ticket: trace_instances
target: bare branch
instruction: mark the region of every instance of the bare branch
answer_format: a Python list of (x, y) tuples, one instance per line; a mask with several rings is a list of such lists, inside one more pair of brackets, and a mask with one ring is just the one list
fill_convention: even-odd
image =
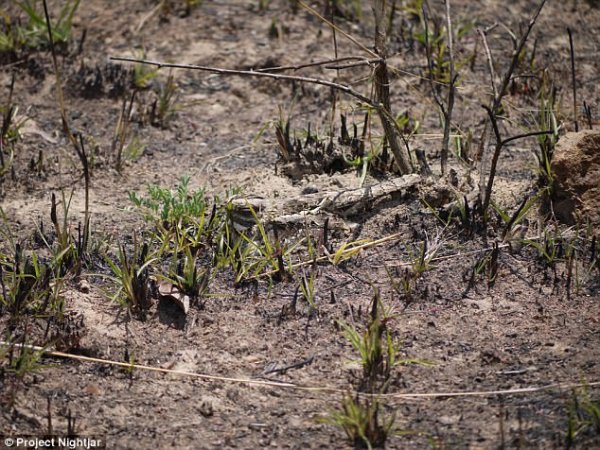
[(444, 115), (445, 122), (444, 125), (444, 136), (442, 144), (441, 161), (441, 170), (443, 176), (446, 172), (447, 164), (449, 153), (449, 146), (451, 127), (452, 115), (454, 106), (456, 81), (458, 77), (455, 73), (454, 48), (453, 41), (453, 32), (450, 7), (450, 0), (445, 0), (446, 6), (447, 35), (449, 56), (450, 85), (448, 89), (448, 93), (446, 107), (446, 111)]
[[(380, 61), (380, 59), (368, 59), (360, 57), (352, 57), (333, 58), (332, 59), (317, 61), (310, 63), (295, 65), (281, 66), (269, 67), (255, 70), (258, 72), (266, 72), (271, 73), (292, 70), (294, 71), (306, 68), (318, 66), (323, 66), (328, 69), (333, 69), (359, 66), (362, 65), (371, 65)], [(331, 66), (331, 64), (337, 64), (339, 63), (347, 63), (347, 65)]]
[(295, 81), (321, 85), (333, 88), (339, 90), (352, 96), (371, 107), (378, 108), (377, 104), (367, 97), (363, 95), (346, 85), (316, 78), (255, 71), (253, 70), (242, 70), (228, 69), (188, 64), (167, 63), (163, 62), (127, 57), (110, 57), (110, 60), (151, 65), (161, 68), (171, 68), (204, 71), (224, 75), (247, 76), (268, 78), (280, 80)]
[(499, 108), (502, 99), (506, 94), (512, 75), (518, 64), (519, 57), (526, 43), (530, 33), (538, 18), (547, 0), (542, 0), (536, 11), (530, 20), (526, 31), (521, 37), (519, 42), (513, 53), (512, 59), (509, 68), (506, 73), (502, 82), (500, 91), (499, 91), (494, 104), (494, 110)]
[[(484, 218), (490, 202), (492, 190), (496, 172), (497, 165), (501, 150), (506, 143), (519, 137), (515, 137), (502, 141), (497, 122), (499, 113), (502, 106), (502, 101), (507, 92), (512, 76), (518, 65), (519, 57), (536, 22), (547, 0), (542, 0), (535, 12), (529, 21), (528, 26), (525, 32), (520, 38), (513, 51), (512, 58), (507, 70), (504, 74), (499, 91), (494, 86), (494, 97), (491, 108), (484, 106), (487, 111), (491, 121), (496, 139), (496, 143), (493, 154), (488, 178), (483, 201), (483, 210)], [(492, 76), (492, 80), (494, 79), (493, 72), (493, 65), (485, 34), (480, 31), (488, 54), (488, 59), (490, 63), (490, 69)]]
[(502, 141), (502, 146), (503, 146), (515, 140), (521, 139), (529, 137), (541, 136), (546, 135), (550, 135), (554, 134), (554, 130), (545, 130), (543, 131), (537, 131), (525, 133), (513, 136)]

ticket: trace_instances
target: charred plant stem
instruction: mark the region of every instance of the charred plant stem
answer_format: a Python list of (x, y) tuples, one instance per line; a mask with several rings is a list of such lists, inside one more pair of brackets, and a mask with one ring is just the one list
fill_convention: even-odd
[(455, 87), (457, 79), (455, 72), (454, 54), (453, 33), (450, 9), (450, 0), (446, 0), (446, 11), (447, 33), (449, 57), (450, 84), (448, 90), (447, 101), (444, 116), (444, 133), (441, 157), (441, 171), (443, 176), (446, 173), (449, 150), (449, 144), (451, 129), (451, 124), (455, 95)]
[(576, 78), (575, 55), (572, 32), (570, 28), (567, 28), (568, 36), (569, 36), (570, 54), (571, 69), (572, 81), (573, 103), (573, 116), (575, 131), (578, 132), (579, 130), (578, 122), (577, 105), (577, 97)]
[(55, 71), (57, 96), (62, 119), (63, 128), (69, 140), (73, 146), (82, 164), (83, 168), (85, 183), (85, 210), (84, 239), (84, 245), (83, 250), (87, 250), (87, 240), (89, 232), (89, 189), (90, 177), (88, 160), (83, 145), (83, 138), (79, 134), (79, 143), (71, 130), (67, 116), (64, 98), (64, 93), (62, 87), (62, 78), (58, 63), (52, 32), (51, 24), (46, 0), (43, 0), (43, 4), (53, 65)]
[(375, 19), (375, 51), (381, 60), (376, 66), (374, 73), (374, 82), (376, 106), (387, 139), (394, 156), (395, 162), (401, 174), (407, 174), (414, 172), (408, 149), (402, 145), (403, 135), (397, 124), (395, 119), (391, 113), (390, 91), (389, 88), (390, 83), (386, 60), (386, 43), (385, 6), (385, 0), (374, 0), (373, 4), (373, 8)]
[(491, 193), (493, 186), (494, 177), (497, 167), (499, 156), (503, 147), (507, 144), (515, 140), (529, 137), (554, 134), (552, 130), (549, 130), (530, 132), (513, 136), (503, 140), (497, 122), (498, 118), (494, 113), (492, 109), (485, 105), (481, 105), (486, 109), (495, 136), (496, 142), (490, 168), (490, 177), (487, 184), (483, 204), (483, 214), (488, 209), (491, 198)]
[[(496, 143), (493, 155), (483, 201), (482, 206), (482, 213), (485, 219), (488, 207), (490, 203), (492, 190), (498, 161), (502, 147), (508, 142), (517, 138), (510, 138), (506, 141), (502, 141), (497, 123), (502, 107), (502, 101), (507, 92), (512, 76), (518, 65), (519, 57), (536, 22), (547, 0), (542, 0), (529, 22), (525, 32), (515, 46), (510, 64), (502, 79), (502, 82), (499, 89), (495, 92), (491, 107), (484, 107), (488, 112), (489, 117), (493, 127), (496, 139)], [(490, 64), (491, 76), (494, 79), (493, 66), (493, 61), (488, 47), (488, 56)], [(486, 42), (484, 34), (484, 44)]]
[(441, 154), (441, 174), (443, 175), (447, 172), (447, 167), (451, 129), (451, 123), (455, 97), (457, 76), (455, 72), (452, 27), (450, 12), (450, 0), (446, 0), (446, 15), (447, 37), (449, 56), (449, 72), (450, 82), (448, 85), (448, 92), (445, 104), (440, 95), (440, 88), (446, 83), (440, 83), (434, 78), (433, 60), (431, 44), (429, 38), (428, 19), (428, 12), (426, 3), (423, 3), (422, 10), (424, 20), (425, 32), (425, 45), (427, 62), (429, 74), (428, 78), (431, 86), (431, 90), (435, 101), (439, 108), (443, 118), (444, 126)]

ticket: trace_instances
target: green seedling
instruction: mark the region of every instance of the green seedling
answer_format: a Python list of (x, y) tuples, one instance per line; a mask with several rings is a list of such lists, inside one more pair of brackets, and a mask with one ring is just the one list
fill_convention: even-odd
[(553, 232), (546, 229), (543, 232), (541, 239), (528, 239), (524, 240), (524, 244), (528, 245), (536, 250), (540, 259), (549, 267), (554, 267), (558, 261), (562, 260), (564, 256), (564, 240), (559, 231)]
[(170, 229), (180, 224), (184, 226), (195, 222), (196, 219), (205, 215), (207, 205), (205, 197), (205, 191), (201, 189), (191, 193), (189, 189), (190, 176), (183, 176), (174, 191), (169, 189), (153, 185), (148, 186), (148, 197), (140, 197), (134, 192), (129, 192), (129, 198), (135, 206), (143, 210), (145, 219), (150, 222), (154, 221), (159, 226), (166, 229)]
[(177, 111), (181, 109), (182, 105), (178, 103), (178, 95), (179, 87), (175, 81), (173, 73), (169, 72), (166, 80), (159, 83), (156, 93), (156, 98), (151, 108), (150, 115), (150, 124), (163, 128), (167, 128), (170, 121), (175, 115)]
[(434, 268), (433, 261), (434, 261), (439, 250), (442, 246), (441, 231), (435, 238), (431, 239), (427, 236), (418, 247), (409, 248), (412, 273), (419, 277), (424, 273)]
[(178, 260), (176, 252), (173, 257), (173, 262), (169, 271), (169, 275), (165, 279), (177, 287), (180, 291), (189, 296), (192, 300), (196, 301), (207, 293), (211, 275), (210, 270), (205, 268), (199, 271), (197, 257), (192, 255), (191, 249), (188, 245), (184, 251), (184, 256)]
[(390, 379), (393, 367), (398, 363), (399, 346), (394, 340), (390, 331), (386, 326), (387, 319), (381, 311), (382, 305), (380, 300), (376, 297), (373, 301), (369, 322), (365, 331), (361, 333), (354, 326), (340, 322), (346, 338), (361, 357), (359, 361), (362, 368), (362, 377), (360, 383), (359, 390), (373, 393), (385, 389)]
[(363, 248), (363, 246), (373, 241), (367, 239), (364, 239), (351, 242), (345, 242), (340, 245), (338, 249), (334, 253), (329, 255), (329, 259), (332, 264), (336, 266), (358, 254)]
[(255, 225), (250, 231), (250, 233), (244, 232), (239, 233), (239, 238), (242, 244), (237, 247), (238, 260), (234, 259), (237, 270), (236, 282), (240, 282), (247, 278), (255, 277), (264, 272), (269, 271), (280, 273), (283, 269), (280, 265), (282, 262), (282, 257), (286, 252), (280, 248), (280, 246), (270, 238), (262, 222), (258, 217), (253, 207), (248, 203), (247, 207), (254, 221)]
[(8, 405), (13, 405), (15, 401), (18, 390), (24, 382), (26, 376), (39, 372), (48, 366), (40, 365), (40, 360), (46, 349), (35, 349), (25, 343), (21, 344), (14, 343), (10, 337), (0, 344), (0, 381), (4, 376), (8, 376), (12, 383), (12, 388), (8, 400)]
[(105, 259), (110, 268), (113, 273), (113, 280), (117, 286), (117, 290), (112, 297), (114, 301), (127, 308), (129, 312), (137, 313), (140, 318), (144, 320), (146, 316), (146, 312), (151, 305), (150, 280), (150, 267), (157, 259), (149, 257), (149, 247), (146, 242), (140, 247), (138, 242), (134, 239), (134, 247), (132, 255), (128, 255), (123, 245), (120, 246), (119, 251), (118, 260), (114, 261), (107, 256)]
[[(147, 89), (151, 86), (158, 73), (159, 69), (154, 67), (139, 63), (135, 63), (133, 66), (133, 80), (132, 80), (134, 91), (137, 91)], [(142, 49), (134, 51), (134, 57), (137, 59), (146, 59), (146, 52)]]
[(503, 239), (508, 239), (512, 237), (517, 226), (525, 220), (532, 207), (536, 205), (547, 192), (544, 190), (540, 190), (535, 194), (526, 196), (513, 214), (509, 214), (508, 211), (502, 208), (493, 201), (490, 202), (492, 207), (505, 225), (502, 234)]
[(12, 100), (15, 80), (14, 72), (13, 74), (9, 88), (7, 104), (0, 108), (0, 113), (2, 117), (0, 132), (0, 180), (11, 169), (14, 156), (14, 146), (17, 141), (21, 140), (21, 129), (28, 119), (27, 116), (18, 114), (18, 107), (12, 104)]
[(69, 214), (71, 203), (73, 196), (73, 190), (70, 194), (68, 199), (63, 190), (61, 193), (62, 214), (59, 220), (58, 206), (59, 204), (56, 199), (56, 195), (52, 192), (51, 201), (51, 207), (50, 216), (54, 232), (54, 239), (51, 244), (45, 234), (38, 225), (37, 234), (41, 239), (52, 254), (52, 265), (58, 277), (70, 271), (76, 274), (80, 272), (85, 258), (86, 247), (89, 237), (84, 235), (89, 232), (89, 225), (82, 230), (80, 224), (77, 229), (77, 238), (73, 237), (72, 226), (69, 219)]
[(395, 421), (395, 417), (394, 413), (384, 418), (383, 408), (375, 396), (365, 397), (347, 395), (343, 398), (341, 407), (323, 420), (324, 422), (338, 427), (343, 430), (354, 447), (358, 449), (365, 449), (384, 448), (388, 437), (392, 432)]
[(33, 252), (30, 258), (25, 256), (20, 244), (16, 244), (15, 255), (12, 261), (6, 259), (0, 262), (0, 279), (2, 290), (1, 309), (6, 310), (14, 317), (18, 317), (26, 311), (37, 313), (43, 312), (45, 308), (50, 302), (50, 294), (52, 290), (50, 286), (50, 269), (39, 262), (37, 255)]
[(537, 168), (538, 178), (538, 185), (541, 189), (545, 189), (547, 199), (551, 197), (553, 190), (555, 177), (552, 167), (552, 158), (554, 153), (554, 149), (559, 139), (559, 130), (558, 121), (556, 115), (556, 91), (545, 70), (542, 76), (542, 84), (539, 95), (539, 112), (537, 118), (534, 115), (534, 131), (552, 130), (552, 134), (541, 135), (537, 137), (539, 150), (536, 154), (538, 164)]
[[(0, 53), (10, 53), (14, 54), (24, 49), (34, 49), (45, 48), (49, 43), (47, 31), (48, 30), (41, 2), (34, 0), (25, 0), (21, 1), (11, 0), (26, 17), (27, 22), (22, 26), (18, 20), (14, 23), (8, 15), (0, 10), (3, 20), (4, 30), (0, 31)], [(65, 46), (71, 38), (73, 19), (81, 0), (67, 0), (61, 8), (52, 26), (52, 38), (56, 46)]]
[(589, 392), (589, 388), (586, 387), (578, 391), (574, 388), (571, 400), (567, 403), (568, 421), (565, 438), (566, 449), (572, 449), (580, 439), (586, 435), (600, 436), (600, 403), (592, 400)]
[(303, 297), (307, 302), (311, 310), (312, 311), (316, 310), (315, 289), (316, 272), (313, 270), (311, 270), (309, 276), (304, 272), (300, 281), (299, 286), (301, 292)]

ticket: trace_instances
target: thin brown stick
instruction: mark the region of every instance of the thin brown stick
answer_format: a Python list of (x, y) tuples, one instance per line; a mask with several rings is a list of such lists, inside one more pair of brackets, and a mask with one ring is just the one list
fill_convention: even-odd
[(495, 112), (500, 106), (502, 99), (506, 94), (514, 71), (518, 65), (519, 57), (538, 18), (547, 0), (542, 0), (528, 24), (527, 30), (521, 38), (517, 46), (513, 52), (513, 54), (510, 65), (502, 81), (501, 88), (498, 94), (497, 100), (494, 105)]
[(317, 61), (310, 63), (295, 65), (281, 66), (269, 67), (255, 70), (258, 72), (266, 72), (270, 73), (291, 70), (295, 71), (300, 69), (318, 66), (324, 66), (325, 68), (332, 69), (345, 68), (342, 66), (330, 66), (331, 64), (335, 64), (349, 62), (348, 68), (363, 65), (372, 65), (380, 61), (380, 59), (370, 59), (352, 56), (339, 58), (336, 56), (335, 58), (331, 59)]
[(414, 172), (409, 152), (407, 142), (394, 117), (391, 112), (390, 89), (389, 90), (390, 83), (386, 60), (387, 56), (386, 40), (387, 42), (385, 19), (385, 0), (373, 0), (373, 10), (375, 18), (375, 51), (382, 61), (377, 64), (373, 76), (373, 81), (378, 113), (388, 142), (391, 150), (394, 156), (394, 161), (402, 175)]
[[(337, 90), (332, 90), (331, 94), (332, 98), (331, 105), (330, 133), (331, 140), (333, 139), (335, 127), (335, 122), (337, 103)], [(335, 26), (332, 30), (332, 37), (334, 53), (334, 56), (337, 60), (339, 58), (338, 51), (338, 46), (336, 29)], [(335, 20), (334, 7), (334, 0), (330, 0), (329, 3), (331, 18), (331, 23), (335, 25), (334, 20)], [(336, 71), (336, 80), (339, 79), (339, 73), (340, 69), (338, 68)]]
[(374, 108), (379, 107), (371, 99), (363, 95), (346, 85), (325, 80), (311, 77), (298, 76), (250, 70), (242, 70), (228, 69), (197, 65), (187, 64), (168, 63), (150, 60), (127, 57), (110, 57), (110, 60), (151, 65), (159, 68), (171, 68), (204, 71), (224, 75), (247, 76), (269, 78), (279, 80), (295, 81), (321, 85), (334, 88), (354, 97), (364, 103)]
[(422, 8), (425, 30), (425, 44), (427, 64), (429, 73), (429, 81), (433, 97), (441, 113), (444, 122), (444, 126), (441, 150), (441, 174), (444, 175), (447, 170), (447, 164), (449, 152), (452, 114), (454, 106), (455, 99), (457, 75), (455, 73), (453, 42), (452, 29), (450, 13), (450, 0), (446, 0), (446, 14), (448, 46), (449, 50), (450, 82), (447, 86), (448, 92), (445, 103), (441, 98), (440, 91), (441, 85), (446, 86), (446, 84), (437, 82), (434, 78), (432, 49), (429, 39), (429, 28), (428, 24), (429, 20), (428, 13), (427, 4), (423, 3)]
[(493, 65), (493, 59), (488, 45), (486, 32), (484, 30), (478, 29), (478, 32), (481, 36), (485, 51), (488, 63), (488, 67), (490, 75), (490, 80), (492, 87), (493, 93), (493, 97), (496, 98), (498, 97), (498, 94), (495, 77), (496, 79), (495, 71)]

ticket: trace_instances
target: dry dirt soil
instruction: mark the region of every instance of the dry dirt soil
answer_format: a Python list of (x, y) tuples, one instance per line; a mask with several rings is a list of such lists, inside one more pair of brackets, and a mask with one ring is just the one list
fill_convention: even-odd
[[(346, 243), (394, 236), (335, 265), (325, 258), (281, 280), (263, 278), (236, 284), (233, 269), (219, 269), (202, 299), (184, 315), (170, 301), (153, 298), (145, 321), (110, 300), (115, 288), (105, 258), (116, 259), (121, 243), (128, 249), (151, 228), (129, 199), (129, 191), (144, 196), (150, 184), (174, 189), (182, 176), (190, 176), (190, 190), (205, 189), (208, 201), (232, 187), (241, 188), (241, 196), (276, 203), (318, 192), (359, 188), (362, 174), (347, 163), (325, 170), (316, 163), (311, 172), (292, 177), (282, 162), (274, 126), (281, 117), (291, 120), (292, 133), (305, 140), (308, 127), (326, 141), (333, 128), (337, 144), (342, 112), (362, 132), (365, 109), (352, 97), (335, 94), (335, 122), (331, 123), (334, 96), (330, 88), (313, 84), (184, 70), (172, 71), (176, 88), (171, 117), (151, 123), (152, 103), (169, 81), (165, 67), (135, 95), (128, 140), (139, 139), (138, 152), (126, 151), (122, 171), (117, 171), (113, 141), (123, 102), (132, 96), (132, 63), (110, 61), (111, 57), (132, 56), (167, 62), (246, 70), (303, 64), (345, 56), (370, 57), (364, 48), (335, 32), (314, 15), (286, 0), (204, 0), (187, 14), (182, 1), (84, 0), (75, 13), (72, 42), (57, 53), (69, 123), (83, 137), (91, 163), (91, 242), (94, 247), (79, 274), (65, 273), (58, 294), (65, 301), (64, 316), (11, 314), (5, 299), (0, 311), (1, 339), (47, 346), (72, 356), (41, 356), (41, 367), (18, 378), (10, 367), (18, 346), (0, 364), (0, 435), (76, 434), (106, 438), (107, 448), (323, 448), (353, 448), (343, 429), (321, 420), (340, 408), (346, 392), (357, 390), (361, 374), (356, 352), (340, 328), (339, 320), (364, 330), (375, 291), (388, 311), (385, 326), (399, 345), (399, 358), (428, 363), (395, 365), (381, 403), (380, 419), (396, 416), (387, 448), (600, 448), (600, 430), (588, 410), (600, 402), (600, 279), (594, 230), (559, 224), (534, 205), (512, 236), (493, 209), (487, 225), (470, 226), (455, 218), (446, 223), (437, 207), (460, 198), (479, 182), (477, 154), (491, 92), (487, 58), (476, 30), (489, 28), (488, 39), (498, 78), (507, 69), (512, 43), (509, 30), (520, 36), (538, 1), (452, 1), (453, 26), (466, 28), (455, 47), (460, 76), (452, 131), (463, 136), (463, 160), (458, 157), (453, 141), (450, 164), (456, 172), (458, 193), (448, 195), (446, 176), (438, 181), (442, 126), (427, 77), (426, 55), (418, 40), (419, 22), (403, 7), (412, 2), (397, 1), (389, 44), (392, 104), (395, 114), (405, 113), (421, 125), (408, 144), (425, 152), (434, 174), (413, 189), (360, 205), (344, 213), (326, 213), (279, 231), (288, 240), (312, 234), (322, 255), (324, 221), (329, 218), (327, 245), (332, 253)], [(24, 122), (11, 167), (0, 179), (0, 204), (4, 213), (0, 249), (6, 283), (16, 243), (48, 262), (51, 253), (39, 237), (41, 227), (52, 242), (51, 193), (59, 199), (73, 192), (67, 220), (74, 236), (84, 216), (84, 183), (80, 161), (63, 131), (51, 54), (44, 48), (3, 55), (0, 64), (0, 105), (8, 105), (11, 79), (15, 75), (12, 100)], [(535, 130), (542, 72), (555, 83), (560, 134), (573, 128), (567, 27), (573, 30), (579, 110), (586, 101), (594, 123), (600, 110), (600, 7), (592, 1), (548, 1), (533, 30), (505, 103), (504, 136)], [(538, 187), (537, 140), (530, 138), (512, 142), (501, 153), (493, 199), (509, 215)], [(371, 96), (371, 68), (361, 65), (337, 70), (317, 66), (279, 72), (335, 80)], [(373, 47), (373, 16), (366, 1), (361, 14), (352, 13), (355, 2), (341, 2), (335, 24), (369, 50)], [(297, 291), (303, 274), (314, 279), (314, 308)], [(78, 359), (76, 355), (185, 373), (165, 373)], [(375, 115), (364, 138), (367, 150), (382, 143)], [(363, 182), (372, 185), (398, 174), (371, 170)], [(431, 0), (433, 17), (444, 22), (442, 2)], [(14, 4), (4, 4), (8, 15), (26, 20)], [(425, 241), (427, 256), (422, 272), (416, 267)], [(306, 248), (297, 248), (292, 261), (308, 259)], [(153, 264), (150, 273), (159, 278), (165, 265)], [(307, 2), (325, 15), (324, 1)], [(572, 444), (567, 437), (570, 422), (577, 432)], [(55, 16), (62, 2), (52, 1), (49, 8)], [(555, 254), (551, 261), (543, 257), (541, 247)], [(484, 152), (484, 175), (490, 161)]]

